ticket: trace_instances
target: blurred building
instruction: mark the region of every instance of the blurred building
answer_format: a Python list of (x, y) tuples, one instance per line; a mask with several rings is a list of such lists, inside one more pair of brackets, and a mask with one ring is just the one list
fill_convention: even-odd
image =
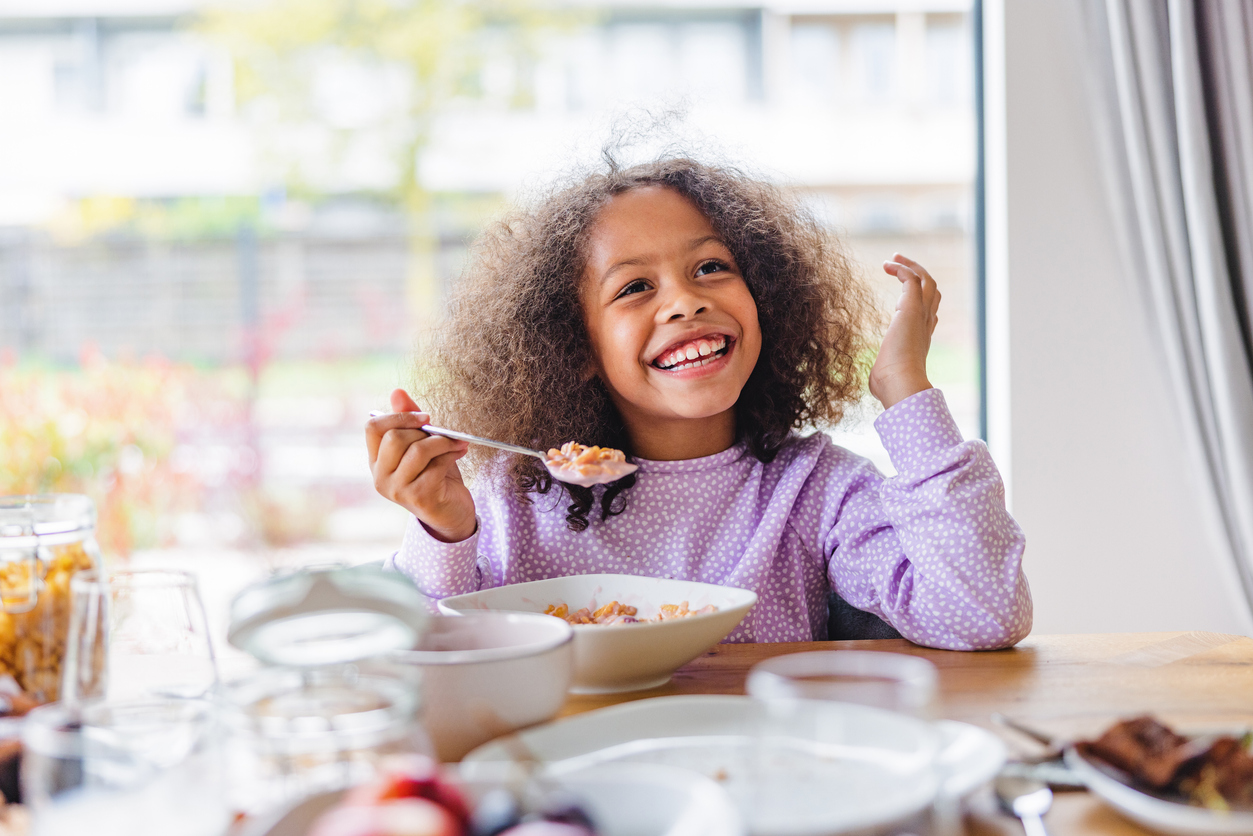
[[(800, 191), (824, 220), (844, 231), (855, 256), (870, 265), (903, 248), (948, 278), (941, 337), (965, 351), (972, 345), (967, 228), (974, 153), (969, 0), (796, 0), (789, 2), (591, 0), (582, 9), (586, 23), (548, 34), (526, 61), (505, 51), (482, 69), (476, 93), (437, 115), (417, 170), (421, 185), (434, 196), (430, 246), (412, 241), (413, 228), (395, 209), (361, 198), (389, 176), (382, 158), (365, 153), (319, 186), (332, 197), (311, 207), (288, 200), (236, 99), (231, 60), (220, 48), (189, 29), (202, 0), (3, 0), (0, 11), (0, 348), (23, 355), (71, 358), (85, 339), (105, 350), (215, 361), (268, 357), (334, 356), (402, 350), (410, 345), (415, 314), (454, 279), (479, 217), (453, 198), (507, 198), (596, 155), (614, 125), (630, 127), (633, 106), (678, 107), (694, 150), (748, 167)], [(190, 199), (203, 219), (195, 235), (148, 236), (110, 225), (111, 213), (135, 213), (137, 202), (173, 208)], [(319, 82), (343, 120), (384, 105), (377, 79), (331, 67)]]
[[(623, 151), (628, 160), (671, 140), (702, 158), (739, 165), (796, 190), (823, 220), (841, 232), (857, 262), (893, 296), (896, 284), (876, 264), (898, 250), (922, 260), (942, 282), (945, 302), (933, 347), (934, 373), (967, 436), (979, 433), (969, 222), (975, 157), (970, 0), (575, 0), (570, 25), (541, 31), (530, 49), (512, 48), (501, 31), (482, 31), (487, 60), (465, 91), (434, 114), (415, 165), (424, 200), (406, 211), (383, 193), (397, 178), (397, 158), (380, 150), (405, 91), (388, 69), (322, 61), (310, 70), (320, 116), (335, 137), (277, 136), (267, 130), (268, 113), (240, 97), (231, 57), (196, 26), (207, 0), (0, 0), (0, 371), (13, 360), (74, 364), (86, 348), (116, 359), (154, 355), (216, 367), (235, 380), (240, 363), (252, 370), (245, 424), (236, 426), (191, 407), (171, 458), (172, 469), (194, 475), (204, 494), (200, 507), (162, 518), (180, 544), (247, 540), (250, 525), (274, 543), (316, 534), (337, 541), (397, 541), (406, 516), (374, 493), (361, 449), (361, 417), (402, 380), (415, 335), (459, 274), (472, 235), (504, 203), (583, 163), (594, 163), (604, 143), (643, 127), (643, 145)], [(843, 426), (836, 440), (887, 467), (886, 456), (865, 425)], [(301, 165), (304, 190), (288, 189), (295, 164)], [(285, 384), (263, 384), (259, 370), (268, 366)]]

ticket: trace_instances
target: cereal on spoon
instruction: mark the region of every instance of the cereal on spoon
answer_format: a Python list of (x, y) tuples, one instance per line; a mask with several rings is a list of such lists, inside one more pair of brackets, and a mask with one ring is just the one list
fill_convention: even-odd
[(568, 441), (559, 448), (550, 448), (547, 452), (546, 465), (554, 477), (564, 482), (586, 486), (611, 481), (624, 477), (635, 470), (636, 466), (626, 462), (625, 454), (621, 450), (605, 447), (584, 445), (574, 441)]

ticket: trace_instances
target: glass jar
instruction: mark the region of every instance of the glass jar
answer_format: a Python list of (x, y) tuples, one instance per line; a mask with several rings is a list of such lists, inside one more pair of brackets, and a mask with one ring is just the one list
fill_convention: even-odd
[(345, 788), (372, 779), (383, 756), (402, 753), (431, 754), (430, 743), (417, 720), (418, 690), (412, 676), (387, 666), (350, 664), (313, 668), (269, 668), (224, 687), (225, 718), (228, 729), (230, 792), (236, 810), (257, 815), (319, 792)]
[(87, 496), (68, 494), (0, 496), (0, 675), (10, 674), (25, 693), (41, 703), (58, 700), (72, 608), (70, 581), (79, 572), (97, 569), (101, 560), (95, 538), (96, 513), (92, 501)]

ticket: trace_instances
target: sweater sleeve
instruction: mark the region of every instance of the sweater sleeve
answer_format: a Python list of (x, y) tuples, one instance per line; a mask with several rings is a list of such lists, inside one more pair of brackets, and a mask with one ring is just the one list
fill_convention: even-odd
[(913, 395), (882, 414), (874, 423), (899, 475), (885, 480), (868, 462), (858, 469), (833, 503), (825, 548), (831, 585), (850, 605), (879, 615), (914, 643), (945, 649), (971, 650), (1010, 647), (1030, 633), (1032, 618), (1031, 594), (1020, 567), (1026, 538), (1005, 507), (1003, 483), (983, 441), (963, 441), (939, 390), (931, 389)]
[(434, 537), (417, 518), (410, 516), (400, 550), (384, 563), (385, 568), (402, 572), (409, 577), (423, 594), (434, 599), (474, 592), (483, 586), (483, 567), (479, 566), (478, 547), (482, 522), (477, 516), (475, 533), (465, 540), (454, 543), (446, 543)]

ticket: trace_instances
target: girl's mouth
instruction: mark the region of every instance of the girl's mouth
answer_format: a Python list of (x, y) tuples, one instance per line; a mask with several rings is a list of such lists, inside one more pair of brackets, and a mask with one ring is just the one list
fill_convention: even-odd
[(722, 335), (712, 335), (687, 342), (666, 351), (652, 362), (653, 366), (664, 371), (674, 371), (698, 368), (715, 361), (728, 353), (733, 343), (732, 338)]

